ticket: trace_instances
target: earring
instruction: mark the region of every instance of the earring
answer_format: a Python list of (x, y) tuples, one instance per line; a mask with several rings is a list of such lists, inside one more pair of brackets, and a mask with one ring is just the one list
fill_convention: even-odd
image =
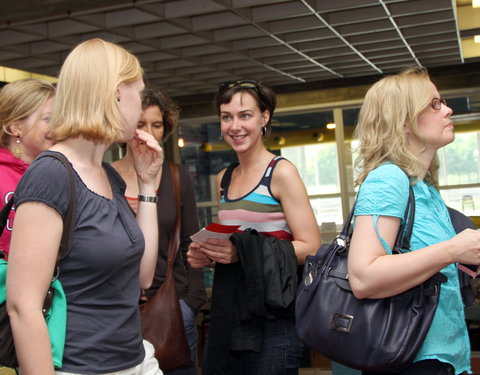
[(117, 97), (117, 102), (120, 102), (120, 97)]
[(220, 129), (220, 138), (223, 138), (223, 133)]
[(23, 153), (23, 148), (22, 150), (20, 139), (21, 139), (20, 135), (17, 135), (16, 137), (16, 141), (12, 151), (12, 153), (16, 158), (20, 158), (21, 157)]
[(262, 137), (265, 137), (267, 132), (267, 126), (265, 126), (261, 128), (261, 131)]

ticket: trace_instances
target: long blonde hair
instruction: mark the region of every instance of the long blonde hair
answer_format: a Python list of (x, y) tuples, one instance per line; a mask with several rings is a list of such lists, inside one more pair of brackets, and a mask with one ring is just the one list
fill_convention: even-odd
[(123, 137), (124, 120), (119, 110), (116, 95), (116, 91), (119, 84), (132, 82), (142, 78), (143, 72), (137, 58), (120, 46), (100, 39), (91, 39), (80, 44), (68, 55), (60, 71), (55, 104), (52, 115), (50, 136), (56, 141), (60, 141), (70, 137), (74, 138), (80, 137), (97, 142), (105, 143), (118, 141)]
[[(398, 74), (385, 77), (376, 83), (368, 90), (359, 114), (358, 123), (355, 132), (357, 138), (360, 142), (359, 155), (355, 162), (355, 166), (360, 172), (355, 182), (360, 185), (368, 174), (382, 163), (389, 161), (400, 167), (411, 179), (413, 184), (422, 172), (423, 166), (418, 157), (414, 155), (408, 142), (407, 129), (422, 142), (423, 138), (419, 132), (417, 120), (419, 116), (430, 104), (433, 98), (432, 83), (426, 69), (422, 67), (415, 67), (404, 70)], [(435, 180), (433, 170), (438, 167), (435, 159), (431, 164), (424, 181), (435, 185)]]
[(7, 147), (9, 137), (14, 135), (9, 126), (15, 121), (22, 120), (28, 117), (55, 95), (55, 87), (49, 82), (42, 79), (31, 78), (14, 81), (4, 86), (0, 91), (0, 143), (2, 147)]

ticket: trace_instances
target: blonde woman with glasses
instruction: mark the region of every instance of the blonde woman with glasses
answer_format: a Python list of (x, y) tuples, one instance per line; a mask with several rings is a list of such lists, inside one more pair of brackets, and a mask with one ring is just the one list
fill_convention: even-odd
[[(355, 226), (350, 247), (348, 270), (351, 287), (357, 298), (383, 298), (396, 295), (420, 284), (439, 271), (449, 279), (442, 284), (439, 301), (432, 324), (413, 364), (399, 374), (405, 375), (462, 374), (470, 371), (470, 348), (458, 278), (458, 263), (480, 264), (480, 231), (468, 229), (456, 235), (446, 207), (435, 185), (434, 175), (436, 154), (437, 150), (454, 141), (454, 125), (451, 118), (452, 109), (447, 106), (424, 68), (416, 67), (382, 79), (369, 89), (360, 112), (356, 131), (360, 144), (360, 152), (357, 164), (361, 170), (357, 180), (360, 187), (355, 210)], [(408, 200), (409, 186), (413, 187), (415, 198), (415, 213), (411, 245), (411, 251), (391, 256), (392, 250)]]

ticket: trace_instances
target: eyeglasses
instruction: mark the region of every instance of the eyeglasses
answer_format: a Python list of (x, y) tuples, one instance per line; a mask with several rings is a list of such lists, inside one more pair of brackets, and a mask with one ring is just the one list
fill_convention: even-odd
[(233, 81), (228, 81), (221, 83), (219, 87), (219, 91), (224, 91), (233, 87), (239, 86), (240, 87), (256, 89), (258, 88), (258, 84), (256, 81), (250, 80), (237, 80)]
[(433, 98), (431, 103), (431, 107), (436, 110), (441, 110), (442, 106), (442, 103), (445, 107), (446, 105), (446, 100), (442, 98)]

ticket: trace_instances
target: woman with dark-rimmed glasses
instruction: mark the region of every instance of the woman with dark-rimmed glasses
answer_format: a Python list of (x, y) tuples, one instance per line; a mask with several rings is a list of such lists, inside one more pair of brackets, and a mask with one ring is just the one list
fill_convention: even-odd
[[(320, 233), (302, 181), (294, 165), (266, 149), (264, 139), (271, 133), (271, 121), (276, 105), (276, 96), (271, 89), (254, 81), (233, 81), (222, 84), (215, 98), (215, 104), (220, 120), (222, 137), (237, 154), (238, 162), (221, 171), (216, 178), (216, 189), (219, 206), (218, 217), (221, 224), (240, 225), (239, 233), (232, 236), (230, 240), (210, 239), (204, 242), (191, 244), (188, 254), (190, 264), (197, 268), (216, 264), (213, 291), (207, 362), (207, 373), (256, 374), (297, 374), (300, 363), (302, 347), (295, 333), (295, 323), (293, 309), (296, 281), (288, 305), (272, 313), (263, 297), (274, 298), (269, 292), (256, 289), (248, 281), (258, 264), (250, 258), (263, 253), (263, 269), (267, 269), (274, 263), (275, 276), (260, 274), (264, 278), (274, 282), (283, 277), (296, 280), (297, 264), (303, 264), (306, 255), (314, 253), (320, 244)], [(274, 248), (273, 256), (267, 259), (270, 250), (265, 243)], [(275, 268), (280, 262), (284, 268), (279, 271)], [(246, 280), (246, 288), (238, 287)]]
[[(372, 86), (367, 93), (360, 113), (356, 131), (360, 144), (358, 162), (361, 170), (356, 182), (360, 185), (355, 211), (355, 226), (351, 242), (348, 267), (350, 283), (356, 298), (384, 298), (399, 294), (422, 283), (439, 271), (449, 279), (441, 285), (439, 303), (432, 323), (413, 364), (397, 374), (408, 375), (459, 374), (470, 372), (470, 347), (464, 314), (464, 307), (459, 288), (458, 263), (480, 264), (480, 231), (467, 229), (456, 235), (446, 207), (435, 185), (436, 151), (454, 141), (454, 127), (451, 117), (452, 111), (441, 97), (424, 68), (416, 67), (382, 79)], [(410, 251), (392, 256), (392, 249), (408, 202), (409, 186), (413, 188), (415, 199), (415, 212)]]

